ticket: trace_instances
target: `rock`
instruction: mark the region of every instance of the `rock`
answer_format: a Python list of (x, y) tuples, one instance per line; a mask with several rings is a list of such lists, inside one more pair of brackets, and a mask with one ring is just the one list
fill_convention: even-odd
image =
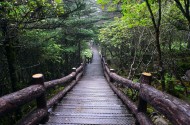
[(181, 77), (182, 79), (186, 81), (190, 81), (190, 70), (187, 70), (184, 76)]
[(168, 125), (167, 121), (163, 118), (161, 117), (157, 117), (154, 122), (155, 124), (156, 125)]
[(190, 70), (187, 70), (185, 74), (185, 75), (188, 79), (190, 82)]
[(169, 125), (169, 124), (165, 118), (164, 117), (164, 116), (156, 112), (153, 112), (151, 116), (151, 118), (154, 124), (157, 125)]

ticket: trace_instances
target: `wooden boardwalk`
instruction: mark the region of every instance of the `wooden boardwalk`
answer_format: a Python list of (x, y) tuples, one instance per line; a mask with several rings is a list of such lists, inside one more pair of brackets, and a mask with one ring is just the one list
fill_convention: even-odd
[(83, 77), (78, 83), (63, 99), (51, 112), (49, 121), (45, 124), (50, 125), (56, 125), (69, 124), (69, 125), (73, 124), (78, 125), (91, 124), (95, 124), (122, 125), (133, 125), (135, 124), (135, 120), (132, 114), (131, 115), (125, 106), (122, 102), (112, 90), (109, 86), (103, 75), (103, 73), (101, 65), (101, 60), (99, 56), (97, 49), (93, 49), (94, 54), (93, 59), (91, 64), (87, 64), (86, 70), (84, 75)]

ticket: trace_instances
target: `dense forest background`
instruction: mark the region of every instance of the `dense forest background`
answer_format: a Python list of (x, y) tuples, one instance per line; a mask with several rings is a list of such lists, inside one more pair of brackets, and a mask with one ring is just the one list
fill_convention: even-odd
[(189, 0), (175, 0), (171, 1), (167, 0), (146, 0), (142, 1), (126, 0), (98, 0), (98, 3), (101, 4), (103, 10), (106, 10), (112, 12), (120, 12), (120, 15), (115, 16), (114, 21), (106, 22), (104, 27), (100, 29), (99, 38), (102, 48), (102, 53), (106, 56), (108, 64), (115, 68), (119, 74), (124, 76), (137, 82), (142, 72), (149, 72), (153, 74), (153, 84), (156, 88), (169, 93), (175, 96), (183, 99), (189, 102), (190, 96), (190, 85), (189, 81), (190, 75), (190, 70), (189, 72), (190, 64), (189, 58), (190, 50), (190, 34), (189, 30), (190, 24)]
[(1, 51), (0, 56), (1, 57), (0, 62), (0, 96), (20, 89), (26, 86), (28, 86), (31, 79), (32, 74), (39, 73), (43, 73), (46, 80), (56, 79), (66, 75), (71, 72), (72, 67), (76, 67), (81, 64), (83, 54), (88, 48), (88, 41), (92, 40), (95, 33), (96, 28), (93, 23), (98, 21), (99, 19), (93, 16), (97, 9), (93, 9), (93, 1), (77, 0), (68, 0), (63, 2), (62, 0), (57, 0), (53, 1), (49, 0), (29, 0), (31, 1), (23, 0), (12, 0), (8, 1), (4, 1), (0, 3), (0, 47)]
[[(1, 0), (0, 3), (0, 96), (14, 92), (30, 85), (31, 85), (31, 75), (38, 73), (43, 73), (45, 81), (56, 79), (67, 75), (71, 72), (73, 67), (78, 67), (81, 63), (84, 56), (88, 56), (91, 52), (89, 48), (89, 41), (92, 41), (96, 36), (97, 29), (94, 23), (99, 21), (102, 17), (93, 16), (97, 14), (97, 9), (94, 5), (98, 6), (95, 1), (87, 0), (64, 0), (66, 1), (58, 0)], [(17, 111), (14, 113), (0, 119), (0, 124), (12, 125), (21, 117), (35, 106), (33, 102), (32, 103)]]
[[(116, 70), (117, 73), (137, 82), (142, 72), (150, 72), (153, 76), (153, 80), (152, 85), (157, 88), (184, 100), (190, 103), (190, 21), (189, 0), (125, 0), (36, 0), (1, 0), (0, 3), (0, 94), (1, 96), (18, 90), (30, 85), (31, 76), (36, 73), (43, 73), (46, 81), (62, 77), (70, 73), (72, 68), (80, 65), (85, 56), (88, 56), (91, 52), (89, 47), (90, 43), (94, 43), (98, 45), (102, 54), (105, 55), (108, 65)], [(15, 119), (13, 114), (10, 118)]]

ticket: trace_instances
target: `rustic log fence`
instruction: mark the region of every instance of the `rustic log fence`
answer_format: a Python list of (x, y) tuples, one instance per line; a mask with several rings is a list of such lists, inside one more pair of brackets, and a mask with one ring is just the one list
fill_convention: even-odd
[[(54, 105), (60, 100), (61, 100), (64, 95), (74, 86), (81, 77), (83, 74), (85, 65), (85, 61), (84, 63), (81, 63), (80, 67), (76, 68), (73, 68), (73, 72), (70, 74), (62, 78), (46, 82), (44, 82), (44, 79), (42, 74), (36, 74), (32, 76), (32, 85), (28, 87), (13, 93), (0, 97), (0, 117), (4, 115), (17, 109), (23, 105), (32, 101), (36, 99), (37, 106), (16, 124), (19, 125), (35, 125), (39, 123), (44, 123), (49, 120), (48, 119), (48, 109)], [(59, 92), (48, 100), (46, 100), (46, 95), (47, 91), (45, 91), (60, 85), (64, 85), (65, 83), (69, 83), (63, 90)]]
[[(105, 60), (104, 56), (101, 56), (103, 69), (104, 70), (104, 74), (107, 80), (114, 92), (118, 95), (131, 111), (134, 114), (137, 119), (137, 124), (144, 125), (153, 125), (153, 123), (147, 114), (147, 104), (149, 104), (158, 111), (166, 117), (172, 124), (177, 125), (189, 125), (190, 123), (190, 105), (182, 100), (179, 99), (168, 94), (158, 90), (151, 86), (150, 87), (151, 79), (151, 74), (147, 73), (142, 73), (142, 75), (140, 79), (140, 83), (135, 83), (132, 81), (122, 77), (116, 74), (113, 69), (109, 69), (109, 68)], [(122, 86), (130, 88), (139, 92), (138, 97), (139, 97), (137, 106), (131, 99), (127, 97), (127, 95), (117, 88), (114, 84), (122, 84)]]

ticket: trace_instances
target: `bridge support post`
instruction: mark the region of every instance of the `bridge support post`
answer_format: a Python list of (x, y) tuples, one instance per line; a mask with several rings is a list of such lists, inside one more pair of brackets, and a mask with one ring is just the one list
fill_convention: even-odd
[[(140, 78), (140, 89), (139, 94), (140, 96), (141, 91), (142, 93), (141, 86), (143, 84), (149, 84), (150, 86), (152, 78), (152, 75), (149, 73), (144, 72), (144, 74), (143, 72)], [(140, 113), (146, 114), (147, 110), (147, 102), (144, 100), (139, 96), (139, 100), (138, 105), (137, 109), (138, 108), (137, 110), (138, 114), (142, 114)], [(145, 121), (143, 120), (142, 119), (140, 125), (141, 124), (146, 124), (143, 122), (146, 122), (146, 119)], [(136, 125), (139, 125), (139, 123), (140, 122), (136, 121)], [(141, 118), (143, 119), (145, 118)]]
[[(37, 98), (36, 97), (37, 107), (39, 109), (44, 109), (48, 112), (45, 113), (47, 113), (45, 117), (39, 122), (43, 124), (45, 123), (49, 120), (49, 116), (47, 106), (47, 104), (45, 92), (42, 94), (42, 95)], [(39, 84), (43, 86), (44, 86), (44, 79), (43, 74), (36, 74), (32, 76), (32, 82), (33, 80), (32, 84)], [(44, 88), (45, 90), (45, 87)]]
[(106, 63), (102, 62), (103, 74), (105, 78), (105, 64)]
[[(150, 85), (151, 83), (152, 77), (153, 76), (149, 73), (144, 72), (144, 74), (143, 72), (140, 79), (140, 83), (142, 84), (146, 84)], [(146, 113), (147, 111), (147, 102), (145, 101), (140, 97), (139, 97), (138, 112), (141, 112)], [(139, 93), (141, 93), (141, 88), (140, 91)]]
[(103, 54), (101, 58), (104, 65), (105, 62), (105, 56)]
[(108, 68), (108, 65), (109, 64), (105, 63), (105, 71), (107, 66)]
[(77, 80), (77, 75), (75, 66), (74, 68), (73, 66), (72, 71), (76, 73), (75, 74), (73, 80)]

